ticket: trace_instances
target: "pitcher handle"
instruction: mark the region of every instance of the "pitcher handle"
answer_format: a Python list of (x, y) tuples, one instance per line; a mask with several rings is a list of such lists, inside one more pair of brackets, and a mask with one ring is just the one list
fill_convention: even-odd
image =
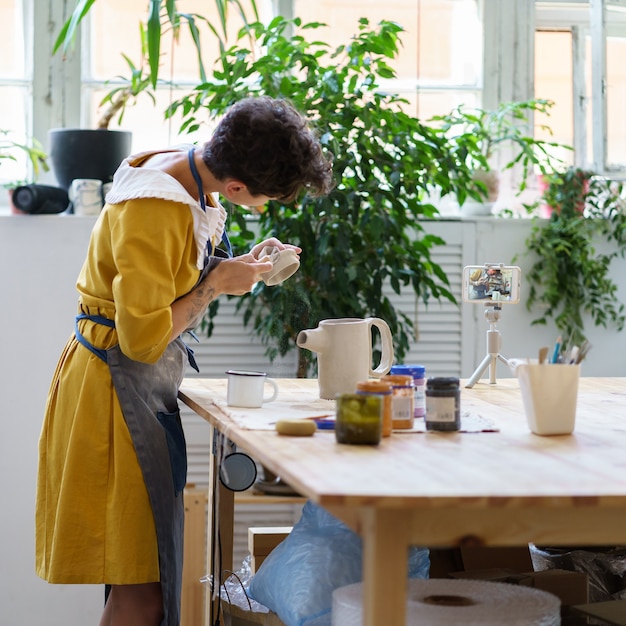
[[(368, 318), (370, 329), (373, 325), (378, 328), (381, 338), (381, 357), (380, 362), (374, 370), (370, 367), (369, 376), (379, 378), (387, 374), (390, 370), (393, 364), (394, 354), (393, 342), (391, 332), (387, 323), (383, 320), (379, 318)], [(371, 340), (371, 331), (370, 333), (370, 342)]]

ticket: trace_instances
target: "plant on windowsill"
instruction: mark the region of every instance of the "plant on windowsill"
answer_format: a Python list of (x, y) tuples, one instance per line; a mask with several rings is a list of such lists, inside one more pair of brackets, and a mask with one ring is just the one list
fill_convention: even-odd
[[(136, 65), (126, 54), (122, 54), (128, 69), (127, 76), (118, 76), (107, 83), (112, 87), (100, 102), (99, 113), (95, 129), (55, 129), (50, 131), (50, 153), (54, 173), (61, 187), (68, 189), (74, 178), (95, 178), (109, 183), (120, 162), (131, 152), (132, 136), (131, 131), (109, 128), (114, 120), (121, 124), (127, 107), (135, 105), (140, 97), (147, 96), (156, 104), (155, 93), (159, 79), (162, 37), (171, 34), (175, 43), (179, 39), (181, 25), (187, 24), (193, 42), (197, 50), (200, 80), (207, 80), (201, 54), (199, 23), (205, 23), (214, 37), (218, 38), (222, 50), (226, 44), (227, 22), (229, 14), (228, 7), (233, 3), (246, 24), (247, 21), (239, 0), (214, 0), (220, 24), (215, 25), (201, 15), (178, 11), (176, 0), (146, 0), (146, 17), (140, 24), (140, 62)], [(65, 55), (71, 51), (80, 25), (91, 9), (96, 0), (77, 0), (75, 8), (59, 33), (53, 49), (53, 54), (60, 51)], [(250, 8), (258, 20), (255, 0), (250, 0)]]
[(5, 188), (10, 189), (23, 184), (29, 184), (38, 180), (40, 174), (49, 170), (48, 161), (48, 157), (41, 144), (35, 137), (31, 138), (30, 141), (18, 141), (11, 139), (9, 130), (0, 130), (0, 165), (5, 161), (18, 162), (18, 158), (20, 154), (25, 155), (30, 170), (30, 174), (27, 178), (10, 181), (3, 184)]
[[(489, 215), (494, 204), (499, 197), (500, 172), (518, 167), (520, 180), (517, 190), (518, 195), (526, 188), (529, 177), (537, 169), (542, 173), (551, 172), (560, 161), (555, 155), (556, 151), (569, 148), (558, 143), (535, 139), (532, 132), (531, 117), (534, 113), (548, 114), (554, 103), (548, 100), (536, 99), (526, 101), (501, 103), (496, 110), (488, 110), (460, 105), (447, 114), (433, 117), (428, 121), (440, 129), (455, 147), (455, 156), (473, 171), (472, 186), (457, 196), (464, 215)], [(501, 150), (508, 160), (501, 169), (493, 169), (495, 158)], [(552, 134), (548, 126), (541, 126), (542, 130)]]
[[(199, 118), (220, 116), (233, 102), (253, 94), (287, 98), (315, 124), (323, 145), (334, 157), (335, 189), (325, 198), (313, 198), (305, 194), (290, 205), (271, 200), (259, 217), (260, 237), (273, 236), (302, 247), (300, 271), (279, 286), (268, 287), (260, 281), (251, 293), (238, 300), (238, 309), (244, 311), (244, 326), (250, 323), (267, 348), (265, 353), (271, 361), (296, 349), (295, 338), (301, 330), (316, 327), (321, 319), (377, 316), (390, 324), (396, 357), (401, 362), (415, 333), (413, 319), (391, 303), (390, 292), (404, 293), (408, 290), (425, 302), (430, 298), (454, 301), (445, 271), (432, 260), (431, 252), (445, 241), (424, 231), (421, 219), (437, 217), (437, 210), (425, 200), (429, 186), (437, 184), (445, 195), (468, 187), (472, 173), (465, 162), (454, 159), (449, 139), (404, 111), (405, 101), (379, 86), (381, 80), (395, 77), (389, 64), (397, 55), (402, 27), (384, 20), (373, 30), (365, 19), (360, 20), (358, 33), (345, 45), (332, 49), (315, 30), (325, 26), (277, 17), (268, 25), (252, 24), (255, 46), (236, 45), (224, 51), (216, 63), (212, 81), (198, 86), (195, 92), (174, 104), (170, 112), (185, 111), (184, 128), (195, 130)], [(239, 208), (233, 211), (230, 232), (239, 232), (233, 239), (237, 252), (248, 250), (253, 236), (249, 221)], [(298, 377), (309, 375), (316, 358), (307, 350), (298, 351)], [(209, 336), (219, 304), (216, 300), (209, 309), (205, 322)], [(248, 38), (249, 31), (241, 32), (241, 38)]]
[(34, 137), (29, 140), (23, 141), (17, 141), (12, 139), (8, 130), (0, 130), (0, 164), (11, 162), (19, 165), (20, 155), (25, 158), (29, 175), (23, 178), (6, 181), (1, 185), (8, 191), (9, 197), (9, 203), (13, 213), (22, 213), (12, 204), (12, 198), (13, 190), (21, 186), (31, 184), (37, 182), (41, 173), (49, 171), (48, 156), (44, 150), (40, 142)]
[[(67, 190), (75, 178), (94, 178), (106, 183), (111, 181), (114, 173), (122, 160), (131, 152), (132, 138), (131, 131), (109, 128), (114, 119), (121, 125), (126, 108), (136, 103), (140, 95), (144, 94), (156, 102), (152, 84), (145, 72), (145, 30), (140, 24), (141, 40), (141, 62), (137, 67), (127, 55), (122, 54), (129, 71), (128, 76), (116, 76), (114, 85), (101, 101), (99, 105), (96, 129), (61, 128), (50, 130), (49, 135), (51, 160), (54, 173), (59, 185)], [(54, 49), (55, 53), (61, 43), (62, 31)]]
[(537, 256), (526, 277), (530, 290), (526, 305), (529, 312), (537, 305), (543, 307), (541, 314), (532, 323), (546, 325), (551, 318), (563, 339), (571, 345), (580, 345), (585, 338), (585, 322), (590, 319), (595, 326), (607, 327), (611, 326), (621, 331), (626, 321), (624, 305), (617, 299), (617, 287), (610, 276), (611, 263), (616, 258), (626, 256), (626, 202), (622, 183), (607, 180), (581, 168), (572, 167), (546, 175), (546, 187), (540, 200), (553, 210), (548, 221), (535, 217), (533, 228), (526, 242), (527, 252)]

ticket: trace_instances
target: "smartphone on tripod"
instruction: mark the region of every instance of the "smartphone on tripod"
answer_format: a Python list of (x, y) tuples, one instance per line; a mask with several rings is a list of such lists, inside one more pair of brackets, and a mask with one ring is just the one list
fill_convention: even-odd
[(464, 267), (462, 277), (462, 301), (467, 302), (488, 305), (492, 303), (516, 304), (520, 301), (521, 269), (517, 266), (509, 266), (498, 263), (486, 263), (482, 265), (473, 265)]

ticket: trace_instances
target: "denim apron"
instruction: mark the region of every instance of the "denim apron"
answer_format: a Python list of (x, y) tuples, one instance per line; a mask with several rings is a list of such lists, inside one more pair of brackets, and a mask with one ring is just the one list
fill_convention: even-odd
[[(135, 361), (125, 356), (117, 345), (105, 350), (93, 346), (79, 331), (78, 322), (84, 318), (113, 328), (116, 322), (101, 316), (82, 313), (76, 316), (75, 333), (77, 340), (90, 351), (108, 364), (111, 376), (142, 472), (152, 509), (156, 531), (164, 615), (162, 626), (179, 626), (182, 579), (184, 508), (182, 492), (186, 483), (187, 469), (186, 444), (178, 404), (178, 391), (188, 364), (199, 371), (191, 349), (179, 337), (170, 343), (158, 361), (152, 364)], [(205, 265), (196, 284), (200, 283), (221, 260), (232, 256), (232, 251), (225, 231), (222, 239), (228, 251), (213, 250), (208, 242)], [(189, 162), (198, 186), (202, 208), (206, 210), (205, 200), (200, 178), (193, 162), (193, 150), (189, 150)]]

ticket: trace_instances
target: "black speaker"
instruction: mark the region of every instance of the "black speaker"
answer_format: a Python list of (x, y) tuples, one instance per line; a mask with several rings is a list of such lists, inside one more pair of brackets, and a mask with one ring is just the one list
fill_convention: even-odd
[(12, 201), (16, 208), (24, 212), (32, 214), (57, 214), (63, 212), (68, 208), (69, 202), (69, 198), (67, 193), (63, 188), (37, 184), (31, 184), (17, 187), (13, 190), (12, 197)]

